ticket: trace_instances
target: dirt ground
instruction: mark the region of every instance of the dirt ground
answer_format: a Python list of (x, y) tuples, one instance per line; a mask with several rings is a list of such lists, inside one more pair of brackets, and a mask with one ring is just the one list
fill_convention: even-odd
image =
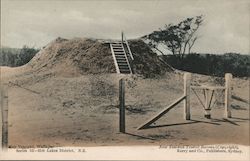
[[(55, 75), (52, 71), (47, 71), (43, 73), (30, 72), (26, 72), (25, 66), (17, 68), (1, 67), (1, 73), (2, 83), (8, 84), (9, 106), (9, 143), (10, 147), (22, 146), (26, 147), (31, 146), (83, 146), (134, 145), (187, 145), (220, 144), (229, 143), (245, 145), (249, 145), (249, 78), (240, 79), (236, 78), (233, 79), (233, 87), (232, 118), (228, 119), (223, 118), (224, 110), (223, 96), (219, 90), (216, 94), (217, 100), (212, 110), (212, 119), (208, 119), (204, 118), (204, 111), (193, 92), (191, 98), (191, 120), (187, 121), (183, 119), (183, 104), (181, 103), (148, 128), (147, 129), (137, 130), (140, 125), (170, 104), (183, 94), (183, 78), (182, 73), (167, 73), (163, 76), (156, 78), (146, 79), (137, 75), (97, 74), (99, 75), (87, 74), (74, 77), (67, 77)], [(119, 133), (118, 84), (120, 78), (126, 78), (126, 128), (127, 134)], [(223, 85), (223, 79), (214, 78), (200, 75), (194, 75), (193, 84), (202, 84), (210, 82), (210, 84)]]

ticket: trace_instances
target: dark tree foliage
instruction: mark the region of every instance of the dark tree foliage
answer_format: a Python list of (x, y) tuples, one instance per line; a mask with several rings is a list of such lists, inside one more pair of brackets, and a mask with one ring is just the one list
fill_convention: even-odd
[(24, 47), (20, 49), (10, 48), (1, 48), (0, 53), (0, 66), (9, 66), (14, 67), (23, 65), (29, 62), (35, 55), (39, 50), (40, 49), (31, 48), (25, 45), (26, 46), (22, 46)]
[(164, 55), (164, 52), (163, 52), (158, 49), (158, 45), (163, 45), (167, 49), (172, 52), (172, 54), (181, 58), (183, 57), (185, 53), (190, 53), (192, 48), (197, 40), (198, 38), (197, 32), (203, 21), (203, 15), (199, 16), (188, 18), (180, 22), (179, 24), (175, 25), (171, 24), (165, 25), (165, 28), (158, 31), (155, 31), (152, 33), (143, 37), (143, 38), (148, 40), (150, 46), (159, 51)]
[(163, 56), (163, 59), (169, 64), (175, 68), (181, 70), (202, 74), (211, 75), (224, 77), (225, 72), (226, 73), (232, 73), (234, 76), (239, 77), (250, 77), (250, 55), (244, 55), (233, 53), (227, 53), (223, 55), (206, 54), (202, 54), (192, 53), (184, 56), (182, 62), (184, 63), (180, 63), (179, 59), (171, 55), (167, 55)]

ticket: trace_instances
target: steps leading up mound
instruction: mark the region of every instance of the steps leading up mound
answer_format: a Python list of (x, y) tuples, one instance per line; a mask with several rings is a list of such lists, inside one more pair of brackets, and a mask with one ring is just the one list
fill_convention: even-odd
[[(116, 73), (116, 69), (112, 55), (110, 47), (110, 43), (104, 41), (100, 41), (96, 39), (89, 39), (77, 38), (68, 40), (66, 39), (58, 38), (51, 42), (34, 57), (27, 65), (28, 67), (37, 72), (50, 71), (56, 74), (67, 76), (78, 76), (86, 74)], [(146, 44), (141, 40), (137, 39), (129, 41), (129, 44), (134, 57), (133, 66), (131, 66), (132, 70), (135, 74), (140, 74), (146, 77), (152, 77), (163, 74), (167, 71), (172, 71), (169, 67), (164, 64), (150, 48), (147, 44)]]
[(110, 43), (110, 46), (112, 54), (114, 61), (114, 63), (116, 67), (116, 71), (117, 73), (126, 74), (132, 74), (131, 67), (129, 62), (124, 48), (121, 42), (119, 43)]

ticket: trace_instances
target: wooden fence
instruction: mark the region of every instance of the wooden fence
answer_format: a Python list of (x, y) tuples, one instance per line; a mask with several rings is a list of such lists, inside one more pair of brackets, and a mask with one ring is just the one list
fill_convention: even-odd
[[(148, 127), (168, 112), (181, 102), (184, 101), (184, 110), (183, 115), (185, 120), (189, 120), (191, 119), (190, 106), (190, 99), (191, 89), (195, 92), (195, 90), (199, 89), (204, 91), (205, 100), (204, 104), (196, 93), (195, 93), (201, 103), (204, 108), (204, 116), (209, 119), (211, 118), (211, 113), (210, 115), (211, 108), (211, 104), (214, 94), (215, 90), (225, 90), (225, 117), (230, 119), (231, 115), (231, 99), (232, 95), (231, 90), (231, 86), (232, 74), (228, 73), (225, 74), (225, 86), (209, 86), (205, 85), (197, 86), (191, 86), (191, 83), (192, 77), (191, 73), (184, 73), (184, 84), (183, 95), (177, 99), (172, 103), (161, 111), (149, 119), (138, 128), (140, 131), (140, 129), (144, 129)], [(122, 78), (119, 82), (119, 113), (120, 119), (119, 126), (120, 132), (125, 133), (125, 83), (123, 79)]]

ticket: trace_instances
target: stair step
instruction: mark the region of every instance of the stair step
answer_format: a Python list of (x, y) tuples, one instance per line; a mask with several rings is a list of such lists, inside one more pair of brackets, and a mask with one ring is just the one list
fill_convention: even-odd
[(118, 64), (127, 64), (127, 61), (117, 61)]
[(126, 58), (124, 57), (116, 57), (117, 61), (126, 61), (127, 62)]
[(125, 70), (129, 71), (129, 67), (124, 68), (126, 67), (122, 68), (119, 67), (119, 70), (122, 71), (127, 71)]
[(127, 64), (127, 62), (126, 58), (116, 58), (117, 62), (118, 63), (122, 62), (126, 62)]
[(129, 68), (130, 67), (125, 67), (121, 68), (119, 67), (120, 72), (122, 70), (123, 71), (127, 71), (125, 70), (130, 71)]
[(114, 60), (116, 64), (115, 63), (117, 71), (118, 72), (125, 74), (130, 74), (131, 72), (130, 65), (127, 59), (127, 55), (124, 48), (122, 43), (120, 42), (113, 42), (115, 43), (111, 43), (110, 45), (113, 57), (116, 60)]
[(115, 50), (114, 48), (114, 53), (121, 52), (125, 53), (125, 51), (123, 50)]
[(125, 58), (125, 59), (127, 58), (123, 55), (115, 55), (116, 58)]
[(129, 72), (130, 74), (130, 70), (128, 69), (120, 69), (120, 72)]
[(119, 68), (121, 67), (122, 68), (126, 68), (124, 67), (129, 68), (128, 65), (129, 64), (118, 64)]
[(125, 63), (126, 62), (127, 64), (127, 60), (124, 58), (115, 58), (117, 59), (117, 63)]
[(121, 54), (125, 55), (125, 53), (123, 52), (114, 52), (114, 54)]
[(127, 63), (127, 61), (124, 57), (124, 59), (120, 58), (121, 59), (117, 59), (117, 63)]
[(112, 46), (112, 48), (123, 48), (123, 46), (121, 45), (115, 45), (117, 46)]
[(120, 67), (120, 71), (123, 72), (129, 72), (131, 71), (127, 68), (125, 69), (121, 69)]
[(117, 51), (124, 51), (123, 48), (113, 48), (114, 52)]
[(121, 56), (125, 56), (125, 55), (121, 53), (120, 54), (116, 54), (114, 55)]
[(126, 64), (124, 63), (129, 64), (125, 61), (122, 61), (124, 62), (117, 61), (118, 66), (120, 64)]
[(120, 73), (130, 73), (130, 71), (128, 70), (120, 70)]
[(123, 66), (121, 67), (128, 66), (128, 63), (118, 63), (118, 66)]
[(125, 57), (125, 53), (118, 52), (120, 53), (113, 53), (116, 55), (124, 55)]
[(122, 58), (120, 57), (126, 58), (124, 54), (122, 55), (115, 55), (116, 58)]
[(114, 52), (114, 54), (121, 54), (125, 55), (125, 53), (120, 51), (118, 52)]
[(128, 64), (127, 61), (121, 62), (120, 61), (116, 63), (123, 64)]
[(121, 54), (119, 55), (116, 54), (115, 56), (121, 58), (119, 57), (124, 57), (125, 59), (125, 56)]
[(128, 66), (127, 62), (122, 63), (118, 62), (118, 65), (123, 66)]
[(122, 48), (123, 46), (121, 44), (117, 45), (119, 44), (115, 45), (112, 45), (112, 48)]

